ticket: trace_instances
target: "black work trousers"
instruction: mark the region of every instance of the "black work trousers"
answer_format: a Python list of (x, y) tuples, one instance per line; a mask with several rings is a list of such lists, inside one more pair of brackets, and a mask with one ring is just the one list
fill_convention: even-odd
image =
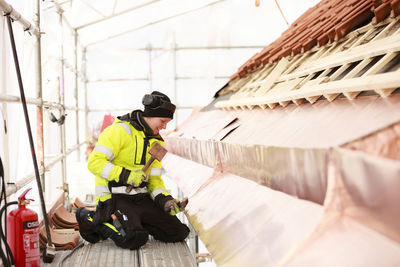
[(126, 233), (126, 237), (110, 233), (109, 237), (117, 244), (115, 245), (125, 248), (136, 249), (143, 245), (147, 242), (149, 233), (157, 240), (165, 242), (179, 242), (184, 240), (188, 235), (190, 231), (186, 225), (181, 223), (177, 217), (166, 213), (157, 206), (148, 194), (127, 195), (121, 194), (113, 194), (112, 199), (114, 212), (118, 210), (127, 216), (127, 220), (122, 220), (121, 223)]

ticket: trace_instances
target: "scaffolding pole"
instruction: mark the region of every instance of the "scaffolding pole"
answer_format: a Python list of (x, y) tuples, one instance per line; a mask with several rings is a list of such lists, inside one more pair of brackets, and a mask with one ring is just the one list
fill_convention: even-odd
[[(89, 134), (88, 115), (88, 106), (87, 101), (88, 97), (87, 88), (87, 83), (88, 83), (87, 79), (85, 79), (84, 84), (84, 97), (85, 95), (84, 104), (84, 111), (85, 117), (84, 115), (85, 131), (85, 139), (88, 140), (89, 140)], [(82, 54), (82, 66), (83, 76), (86, 77), (86, 48), (84, 48)]]
[[(37, 105), (37, 140), (38, 160), (39, 166), (43, 169), (45, 168), (44, 161), (44, 148), (43, 125), (43, 101), (40, 101), (40, 105)], [(35, 45), (36, 51), (36, 84), (37, 98), (42, 100), (42, 94), (43, 90), (42, 85), (42, 72), (41, 49), (41, 36), (39, 33), (36, 37), (36, 41)], [(34, 14), (34, 21), (40, 33), (40, 0), (36, 0)], [(46, 192), (45, 180), (45, 176), (44, 171), (40, 176), (42, 187), (43, 192)]]
[(40, 36), (40, 32), (38, 28), (37, 28), (31, 23), (27, 20), (9, 4), (5, 1), (4, 0), (0, 0), (0, 8), (5, 14), (9, 14), (11, 18), (15, 21), (19, 22), (24, 28), (24, 30), (28, 30), (29, 31), (36, 36)]
[[(177, 75), (176, 56), (176, 47), (175, 36), (174, 34), (173, 49), (173, 59), (172, 57), (173, 63), (173, 81), (174, 97), (175, 105), (178, 106), (177, 95)], [(178, 110), (180, 109), (177, 109), (177, 111), (175, 115), (175, 129), (179, 128), (178, 127)]]
[[(60, 115), (65, 115), (65, 109), (64, 107), (65, 101), (64, 66), (64, 58), (63, 29), (63, 11), (60, 7), (58, 10), (59, 16), (59, 22), (61, 38), (60, 51), (60, 57), (61, 67), (60, 71), (61, 71), (59, 79), (59, 101), (61, 105)], [(68, 199), (69, 196), (67, 180), (66, 181), (67, 176), (66, 165), (66, 158), (61, 159), (62, 169), (62, 187), (65, 193), (65, 197)], [(61, 140), (61, 154), (65, 155), (66, 145), (65, 122), (60, 126)]]
[[(4, 174), (5, 182), (9, 182), (9, 137), (7, 127), (8, 116), (7, 109), (7, 103), (3, 103), (1, 107), (2, 108), (1, 112), (2, 122), (4, 123), (2, 131), (4, 131), (4, 136), (2, 144), (3, 146), (3, 153), (2, 155)], [(0, 93), (4, 94), (6, 93), (7, 83), (6, 84), (7, 78), (6, 79), (7, 74), (6, 71), (2, 71), (0, 74), (0, 87), (1, 89)], [(6, 53), (6, 41), (3, 37), (0, 41), (0, 53), (5, 56)], [(7, 70), (6, 58), (7, 57), (1, 56), (0, 69)]]
[[(47, 101), (42, 101), (42, 99), (38, 98), (26, 98), (26, 103), (28, 104), (32, 104), (37, 106), (41, 106), (41, 104), (44, 108), (57, 109), (61, 109), (63, 108), (61, 104), (59, 103)], [(21, 98), (19, 96), (15, 96), (3, 94), (0, 94), (0, 102), (21, 102)], [(82, 108), (78, 108), (75, 106), (64, 106), (65, 111), (66, 110), (74, 110), (84, 111), (84, 109)]]
[(153, 92), (152, 91), (152, 48), (151, 44), (149, 44), (147, 50), (148, 48), (148, 73), (149, 89), (149, 93)]
[[(76, 113), (76, 121), (75, 119), (76, 125), (76, 144), (78, 144), (80, 143), (79, 134), (79, 113), (78, 84), (78, 34), (76, 30), (75, 31), (74, 37), (75, 53), (75, 88), (74, 93), (76, 108), (75, 115)], [(77, 155), (77, 160), (80, 161), (80, 149), (78, 146)]]
[[(25, 186), (35, 179), (35, 175), (36, 174), (32, 173), (28, 175), (21, 179), (16, 181), (15, 183), (11, 183), (7, 185), (6, 192), (7, 196), (9, 196), (17, 192), (17, 191)], [(40, 167), (39, 169), (39, 173), (42, 174), (46, 171), (49, 171), (56, 164), (64, 159), (70, 154), (77, 149), (82, 145), (86, 143), (87, 142), (83, 142), (67, 150), (65, 154), (61, 154), (57, 156), (47, 164), (45, 168)]]

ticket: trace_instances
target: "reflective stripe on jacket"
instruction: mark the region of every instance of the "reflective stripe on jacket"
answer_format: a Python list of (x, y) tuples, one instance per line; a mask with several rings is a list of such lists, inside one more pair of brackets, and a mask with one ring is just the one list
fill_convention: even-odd
[[(151, 156), (148, 152), (154, 143), (157, 142), (163, 145), (163, 141), (158, 140), (154, 138), (148, 140), (143, 131), (137, 130), (128, 122), (115, 119), (114, 123), (105, 129), (100, 135), (97, 143), (94, 149), (88, 159), (88, 168), (95, 176), (95, 180), (96, 202), (100, 201), (104, 201), (111, 198), (111, 193), (118, 193), (125, 194), (125, 186), (113, 187), (110, 193), (108, 185), (109, 181), (113, 181), (118, 182), (123, 168), (133, 171), (135, 170), (142, 169)], [(149, 178), (147, 188), (138, 188), (133, 190), (128, 194), (134, 194), (148, 192), (153, 198), (160, 193), (168, 194), (161, 177), (161, 162), (155, 160), (147, 171)]]

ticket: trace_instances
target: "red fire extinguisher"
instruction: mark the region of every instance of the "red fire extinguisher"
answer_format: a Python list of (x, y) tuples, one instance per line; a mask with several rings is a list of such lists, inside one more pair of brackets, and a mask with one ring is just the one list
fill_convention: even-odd
[(7, 217), (7, 241), (13, 254), (15, 266), (17, 267), (22, 266), (39, 266), (40, 264), (39, 230), (38, 214), (30, 209), (26, 208), (26, 205), (33, 199), (26, 199), (25, 196), (31, 188), (29, 188), (18, 197), (18, 208), (11, 211)]

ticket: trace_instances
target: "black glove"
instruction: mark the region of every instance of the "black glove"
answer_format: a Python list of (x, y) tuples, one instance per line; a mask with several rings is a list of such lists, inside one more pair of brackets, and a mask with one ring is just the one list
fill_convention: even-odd
[(156, 205), (166, 212), (173, 216), (180, 212), (179, 206), (178, 205), (179, 201), (175, 199), (171, 196), (170, 195), (166, 196), (162, 194), (160, 194), (156, 196), (155, 201)]

